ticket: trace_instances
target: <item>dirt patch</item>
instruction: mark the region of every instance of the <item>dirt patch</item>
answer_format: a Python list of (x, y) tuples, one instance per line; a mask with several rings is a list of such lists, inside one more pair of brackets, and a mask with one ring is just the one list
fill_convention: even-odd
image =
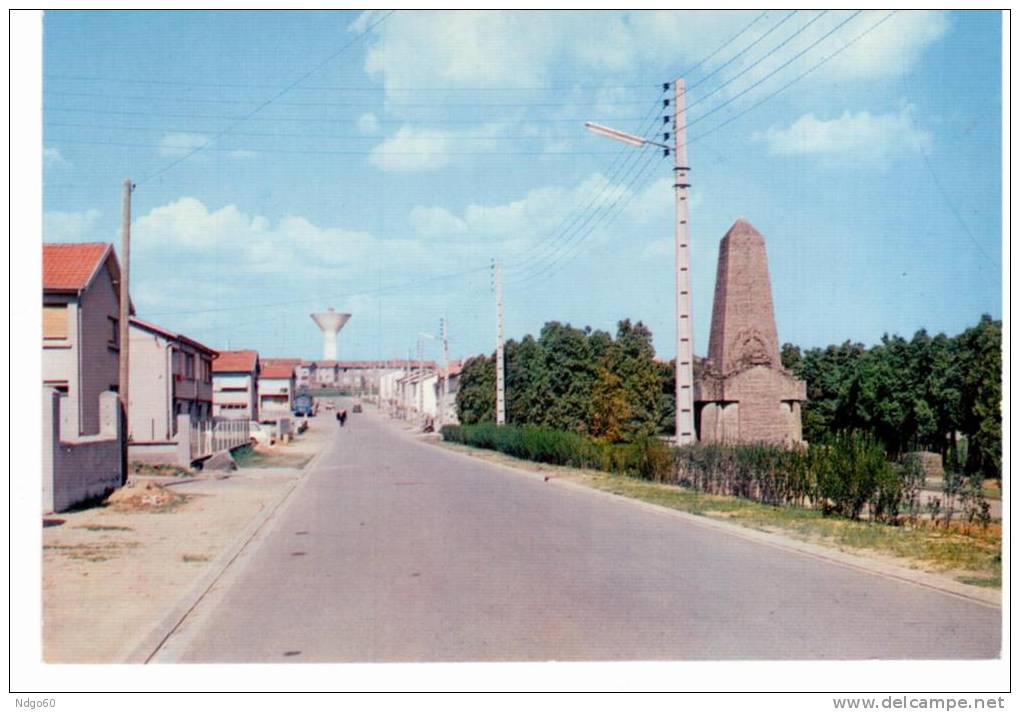
[(173, 491), (154, 482), (132, 482), (111, 494), (106, 501), (107, 506), (114, 511), (123, 512), (164, 512), (173, 510), (187, 501), (188, 497)]

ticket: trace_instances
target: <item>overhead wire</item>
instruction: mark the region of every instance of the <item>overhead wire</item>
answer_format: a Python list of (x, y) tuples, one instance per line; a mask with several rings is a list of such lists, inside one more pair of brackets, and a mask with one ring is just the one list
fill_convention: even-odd
[[(525, 258), (516, 264), (511, 263), (511, 270), (521, 270), (525, 272), (534, 268), (527, 263), (539, 262), (560, 252), (560, 247), (555, 247), (555, 243), (561, 240), (567, 243), (571, 232), (589, 209), (599, 210), (598, 203), (609, 190), (615, 190), (618, 186), (613, 185), (616, 178), (637, 156), (637, 152), (623, 146), (618, 153), (618, 157), (614, 162), (617, 166), (598, 191), (592, 195), (584, 208), (574, 214), (574, 218), (563, 231), (559, 232), (571, 215), (566, 216), (550, 233), (531, 250)], [(746, 33), (763, 18), (767, 15), (769, 11), (763, 11), (746, 24), (735, 34), (699, 61), (682, 72), (688, 74), (698, 69)], [(657, 116), (650, 126), (646, 120), (653, 115), (658, 107), (657, 102), (646, 116), (638, 133), (648, 139), (657, 131)], [(552, 253), (545, 255), (541, 253), (548, 253), (547, 245), (554, 245)], [(508, 280), (513, 283), (518, 277), (511, 275)], [(589, 219), (581, 224), (581, 229), (592, 218), (589, 214)], [(621, 165), (619, 156), (627, 156)], [(663, 92), (667, 91), (669, 84), (663, 86)]]
[(242, 123), (264, 109), (317, 71), (331, 62), (350, 47), (368, 35), (368, 31), (380, 25), (393, 15), (396, 10), (390, 10), (365, 28), (365, 31), (345, 44), (322, 61), (266, 100), (219, 132), (203, 144), (194, 148), (186, 154), (176, 159), (160, 169), (144, 177), (138, 184), (144, 183), (162, 175), (192, 156), (198, 153)]

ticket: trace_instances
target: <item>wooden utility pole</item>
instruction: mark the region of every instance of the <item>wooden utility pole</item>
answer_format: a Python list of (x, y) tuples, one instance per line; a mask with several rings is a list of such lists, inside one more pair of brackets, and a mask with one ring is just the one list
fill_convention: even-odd
[(494, 264), (494, 287), (496, 295), (497, 311), (497, 338), (496, 361), (496, 425), (504, 425), (506, 420), (505, 411), (505, 386), (503, 318), (503, 303), (501, 262), (497, 261)]
[(689, 186), (686, 141), (685, 84), (683, 78), (675, 80), (674, 147), (675, 164), (674, 169), (675, 206), (676, 312), (677, 323), (676, 364), (675, 369), (676, 391), (675, 435), (677, 445), (682, 446), (694, 443), (696, 439), (694, 419), (693, 396), (693, 335), (691, 285), (691, 263), (688, 217), (688, 190)]
[[(118, 392), (125, 418), (129, 407), (129, 380), (130, 296), (129, 287), (131, 208), (131, 197), (133, 186), (131, 179), (125, 179), (123, 184), (122, 207), (121, 249), (119, 296), (119, 314), (118, 335), (119, 361)], [(125, 442), (127, 434), (125, 430)]]

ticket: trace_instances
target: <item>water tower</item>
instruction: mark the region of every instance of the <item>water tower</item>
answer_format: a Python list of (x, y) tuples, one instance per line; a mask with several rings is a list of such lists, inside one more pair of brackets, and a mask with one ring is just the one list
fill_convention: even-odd
[(339, 332), (351, 317), (350, 313), (338, 313), (330, 306), (326, 312), (316, 313), (310, 315), (323, 332), (323, 360), (332, 361), (337, 360), (337, 340)]

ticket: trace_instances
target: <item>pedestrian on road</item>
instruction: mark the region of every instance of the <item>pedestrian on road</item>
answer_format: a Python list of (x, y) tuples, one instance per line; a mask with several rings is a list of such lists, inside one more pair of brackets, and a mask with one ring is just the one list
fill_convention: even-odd
[(339, 418), (341, 427), (344, 427), (346, 422), (347, 417), (347, 413), (346, 409), (340, 410)]
[(341, 413), (338, 411), (335, 415), (335, 417), (340, 427), (343, 427), (343, 423), (341, 421)]

